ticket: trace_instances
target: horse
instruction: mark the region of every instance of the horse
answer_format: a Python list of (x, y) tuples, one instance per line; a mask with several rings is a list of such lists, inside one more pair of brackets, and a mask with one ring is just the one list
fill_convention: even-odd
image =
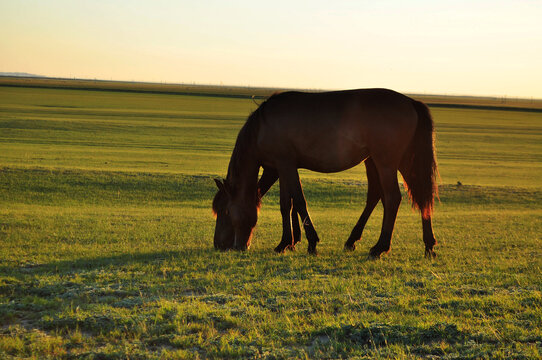
[[(256, 224), (262, 197), (278, 179), (280, 186), (280, 210), (282, 218), (282, 239), (274, 251), (281, 253), (294, 247), (301, 237), (299, 215), (308, 241), (308, 252), (315, 255), (319, 238), (307, 209), (307, 205), (298, 173), (299, 168), (325, 173), (341, 172), (364, 162), (368, 181), (367, 203), (344, 246), (348, 250), (354, 250), (356, 241), (360, 239), (365, 225), (377, 203), (382, 199), (384, 214), (379, 240), (369, 251), (369, 257), (377, 258), (390, 251), (393, 231), (401, 198), (397, 175), (400, 171), (413, 207), (420, 210), (426, 257), (435, 257), (434, 247), (436, 243), (432, 225), (434, 201), (438, 191), (436, 180), (438, 173), (435, 150), (434, 123), (428, 107), (423, 103), (389, 89), (358, 89), (326, 92), (307, 92), (289, 91), (272, 95), (251, 113), (239, 132), (230, 160), (225, 180), (215, 179), (218, 190), (213, 200), (212, 208), (216, 218), (214, 245), (217, 249), (247, 250), (250, 246), (253, 230)], [(262, 177), (258, 180), (259, 168), (263, 168)]]

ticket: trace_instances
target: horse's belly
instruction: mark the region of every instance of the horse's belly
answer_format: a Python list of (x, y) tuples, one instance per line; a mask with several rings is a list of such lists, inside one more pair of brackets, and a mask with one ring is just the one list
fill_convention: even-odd
[(314, 151), (308, 151), (303, 154), (299, 154), (297, 166), (300, 168), (304, 168), (313, 171), (325, 173), (330, 173), (344, 171), (357, 165), (363, 161), (369, 156), (369, 150), (365, 147), (341, 145), (339, 144), (335, 147), (331, 147), (325, 150), (319, 149), (314, 149)]
[[(359, 164), (369, 156), (369, 149), (360, 132), (352, 129), (331, 129), (334, 131), (314, 131), (314, 135), (306, 131), (307, 127), (289, 128), (285, 137), (280, 131), (266, 132), (259, 138), (258, 145), (261, 160), (263, 164), (276, 168), (280, 168), (282, 164), (288, 164), (318, 172), (327, 173), (344, 171)], [(289, 127), (285, 125), (282, 129)]]

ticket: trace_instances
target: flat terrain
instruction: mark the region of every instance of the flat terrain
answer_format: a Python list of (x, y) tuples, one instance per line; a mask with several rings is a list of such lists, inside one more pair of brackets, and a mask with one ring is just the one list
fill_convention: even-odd
[[(45, 88), (52, 89), (68, 89), (138, 93), (165, 94), (241, 98), (253, 98), (260, 99), (265, 98), (278, 91), (293, 90), (289, 89), (268, 88), (245, 86), (229, 86), (159, 83), (143, 83), (123, 81), (115, 81), (82, 79), (0, 76), (0, 86)], [(447, 95), (409, 94), (414, 98), (436, 106), (445, 105), (452, 107), (483, 107), (511, 109), (519, 109), (542, 112), (542, 99), (530, 99), (516, 98), (504, 96), (500, 97), (454, 96)], [(324, 91), (321, 89), (299, 89), (306, 91)]]
[(277, 187), (264, 200), (251, 249), (245, 253), (213, 251), (214, 220), (209, 206), (216, 190), (212, 177), (224, 176), (238, 130), (255, 106), (248, 94), (232, 87), (196, 96), (180, 92), (24, 87), (0, 86), (0, 358), (94, 358), (98, 359), (195, 358), (509, 358), (540, 358), (542, 354), (542, 118), (541, 112), (433, 107), (441, 180), (434, 221), (438, 258), (431, 262), (423, 258), (420, 217), (403, 200), (390, 253), (379, 261), (366, 261), (368, 251), (378, 237), (383, 208), (378, 205), (355, 252), (343, 252), (342, 246), (364, 205), (367, 186), (362, 165), (337, 175), (300, 172), (311, 213), (321, 239), (318, 257), (307, 256), (305, 239), (296, 251), (277, 256), (271, 249), (279, 242), (281, 230)]

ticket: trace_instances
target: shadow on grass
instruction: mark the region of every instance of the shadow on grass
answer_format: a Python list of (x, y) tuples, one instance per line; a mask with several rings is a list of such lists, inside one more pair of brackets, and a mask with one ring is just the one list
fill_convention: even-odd
[[(188, 294), (197, 293), (198, 289), (192, 285), (198, 278), (182, 281), (192, 269), (183, 266), (169, 267), (169, 263), (178, 258), (184, 258), (183, 265), (195, 257), (205, 260), (214, 258), (218, 253), (214, 249), (204, 248), (175, 251), (164, 251), (137, 253), (124, 253), (116, 255), (99, 257), (88, 257), (70, 260), (60, 260), (42, 264), (32, 264), (20, 266), (0, 266), (0, 299), (5, 300), (0, 305), (0, 324), (31, 324), (46, 329), (69, 327), (74, 324), (96, 335), (111, 323), (108, 319), (109, 314), (87, 314), (83, 320), (79, 319), (80, 315), (74, 314), (73, 308), (91, 308), (97, 306), (104, 306), (113, 309), (135, 310), (146, 304), (156, 302), (163, 298), (177, 298)], [(216, 271), (223, 271), (222, 267), (228, 267), (227, 262), (215, 263)], [(121, 316), (113, 315), (119, 322), (124, 321)], [(206, 272), (203, 266), (198, 272)]]
[[(238, 275), (246, 272), (246, 268), (256, 264), (272, 270), (275, 276), (299, 276), (298, 271), (293, 271), (289, 257), (276, 254), (268, 249), (252, 250), (246, 252), (228, 251), (218, 251), (211, 247), (201, 247), (176, 250), (149, 252), (134, 252), (122, 253), (109, 256), (98, 256), (59, 260), (39, 264), (28, 263), (17, 266), (0, 265), (0, 296), (14, 297), (27, 295), (46, 296), (62, 296), (82, 286), (111, 284), (115, 282), (122, 283), (130, 282), (132, 286), (142, 283), (151, 288), (172, 286), (181, 279), (188, 278), (191, 284), (208, 283), (219, 281), (213, 277), (219, 275), (230, 277), (233, 282), (242, 281)], [(327, 273), (330, 269), (320, 268), (321, 264), (312, 261), (307, 265), (319, 273)], [(243, 280), (246, 282), (262, 280), (253, 278)]]
[(39, 264), (30, 263), (19, 266), (0, 266), (0, 274), (8, 274), (11, 276), (18, 277), (18, 275), (25, 276), (29, 274), (37, 275), (54, 274), (64, 275), (103, 269), (120, 266), (127, 266), (135, 264), (153, 264), (177, 258), (182, 258), (206, 256), (210, 254), (218, 252), (210, 248), (204, 248), (200, 249), (192, 249), (151, 252), (125, 253), (100, 257), (86, 257), (70, 260), (62, 260)]
[(338, 327), (330, 327), (316, 331), (310, 336), (312, 340), (309, 350), (314, 352), (317, 348), (324, 348), (333, 347), (340, 357), (349, 357), (353, 351), (364, 349), (370, 353), (373, 349), (380, 349), (395, 345), (408, 346), (410, 351), (419, 355), (441, 356), (445, 354), (437, 344), (444, 343), (451, 345), (464, 343), (473, 338), (472, 334), (459, 329), (455, 324), (443, 323), (436, 323), (429, 326), (423, 326), (392, 324), (373, 322), (374, 323), (351, 325), (342, 325)]
[(394, 325), (379, 323), (372, 323), (370, 324), (346, 325), (317, 331), (313, 336), (318, 337), (326, 336), (331, 340), (360, 345), (377, 346), (381, 346), (395, 344), (400, 344), (419, 345), (430, 342), (446, 341), (448, 343), (453, 343), (462, 342), (469, 338), (469, 334), (459, 330), (455, 324), (437, 323), (429, 327), (400, 325)]
[[(435, 322), (430, 325), (421, 323), (417, 325), (389, 324), (378, 322), (372, 322), (353, 325), (342, 325), (314, 331), (310, 336), (312, 340), (309, 351), (314, 352), (318, 349), (333, 348), (341, 358), (351, 357), (353, 351), (364, 348), (366, 353), (376, 349), (383, 349), (395, 345), (406, 346), (412, 354), (425, 357), (443, 356), (452, 349), (468, 349), (474, 344), (484, 345), (468, 350), (472, 353), (464, 358), (470, 358), (474, 359), (491, 357), (493, 347), (503, 340), (486, 333), (474, 333), (459, 327), (454, 323), (442, 322)], [(533, 344), (540, 341), (540, 336), (527, 336), (515, 340), (516, 343)], [(446, 344), (445, 348), (441, 344)]]

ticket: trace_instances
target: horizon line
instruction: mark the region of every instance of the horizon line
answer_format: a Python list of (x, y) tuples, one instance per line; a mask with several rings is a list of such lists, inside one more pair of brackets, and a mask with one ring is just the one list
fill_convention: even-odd
[[(330, 91), (347, 90), (351, 88), (327, 88), (305, 87), (272, 86), (258, 85), (222, 84), (222, 82), (218, 83), (209, 83), (166, 81), (165, 80), (157, 81), (135, 80), (106, 79), (94, 77), (95, 78), (75, 77), (52, 76), (35, 74), (24, 72), (0, 72), (0, 77), (25, 78), (61, 80), (68, 80), (91, 81), (140, 84), (173, 85), (184, 86), (216, 87), (223, 88), (241, 88), (248, 89), (271, 90), (309, 91), (316, 91), (321, 92)], [(436, 93), (409, 91), (399, 91), (407, 95), (418, 96), (438, 96), (453, 97), (474, 98), (497, 99), (508, 99), (532, 101), (542, 101), (542, 97), (529, 96), (531, 97), (508, 95), (509, 94), (499, 95), (477, 95), (461, 93)]]

